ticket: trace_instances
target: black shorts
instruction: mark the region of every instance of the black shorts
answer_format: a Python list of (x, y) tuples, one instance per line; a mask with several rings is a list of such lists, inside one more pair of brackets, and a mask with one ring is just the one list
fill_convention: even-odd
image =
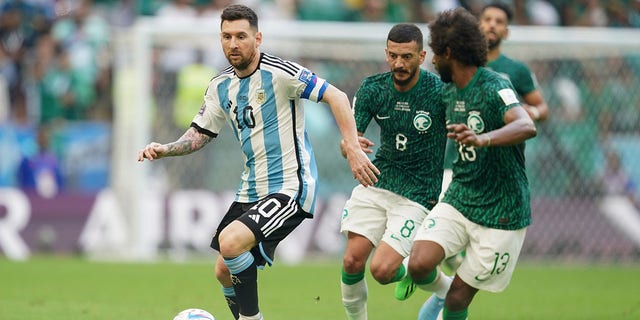
[(247, 226), (253, 233), (258, 243), (251, 251), (258, 266), (262, 267), (266, 264), (273, 265), (274, 253), (277, 245), (307, 218), (314, 217), (300, 208), (294, 199), (284, 194), (273, 194), (253, 203), (243, 203), (235, 202), (232, 204), (220, 223), (212, 239), (210, 246), (218, 252), (220, 247), (218, 237), (221, 231), (233, 221), (238, 220)]

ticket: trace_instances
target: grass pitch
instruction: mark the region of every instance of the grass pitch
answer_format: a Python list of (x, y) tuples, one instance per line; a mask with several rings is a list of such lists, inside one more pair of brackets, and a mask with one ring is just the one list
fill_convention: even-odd
[[(180, 263), (98, 263), (76, 258), (54, 257), (38, 257), (25, 262), (11, 262), (0, 258), (0, 320), (42, 319), (53, 320), (121, 320), (171, 320), (180, 310), (195, 307), (210, 311), (219, 320), (232, 320), (214, 276), (213, 262)], [(640, 319), (640, 266), (561, 266), (521, 263), (517, 268), (509, 288), (500, 294), (480, 292), (470, 307), (470, 319)], [(340, 297), (340, 261), (325, 262), (292, 266), (277, 265), (259, 272), (260, 304), (267, 320), (334, 320), (345, 319)], [(380, 286), (367, 274), (369, 293), (369, 320), (416, 319), (417, 311), (429, 293), (418, 291), (408, 301), (400, 302), (393, 299), (393, 285)]]

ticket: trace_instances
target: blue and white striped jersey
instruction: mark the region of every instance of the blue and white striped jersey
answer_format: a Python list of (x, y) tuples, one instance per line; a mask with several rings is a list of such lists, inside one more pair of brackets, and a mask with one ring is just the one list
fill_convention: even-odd
[(254, 202), (272, 193), (283, 193), (295, 198), (302, 209), (307, 212), (313, 214), (317, 192), (317, 169), (313, 151), (305, 128), (304, 111), (300, 98), (317, 102), (321, 100), (328, 83), (300, 65), (262, 52), (257, 70), (249, 77), (239, 78), (230, 66), (210, 81), (200, 112), (194, 118), (192, 126), (215, 137), (225, 124), (230, 126), (241, 146), (244, 156), (244, 168), (235, 200), (243, 203)]

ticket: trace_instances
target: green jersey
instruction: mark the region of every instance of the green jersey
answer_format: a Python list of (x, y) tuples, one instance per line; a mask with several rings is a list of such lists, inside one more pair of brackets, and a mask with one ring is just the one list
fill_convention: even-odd
[(506, 56), (501, 54), (496, 60), (487, 63), (486, 67), (496, 72), (510, 80), (515, 90), (521, 98), (537, 89), (537, 81), (534, 75), (527, 66), (527, 65), (519, 61), (511, 59)]
[[(496, 60), (487, 63), (486, 67), (498, 73), (504, 77), (510, 80), (512, 85), (519, 96), (521, 98), (537, 89), (538, 84), (534, 74), (530, 70), (527, 65), (519, 61), (511, 59), (506, 56), (501, 54)], [(454, 144), (449, 143), (446, 150), (445, 163), (445, 168), (451, 168), (456, 153)]]
[(373, 118), (381, 129), (380, 145), (372, 162), (382, 171), (375, 186), (401, 195), (430, 209), (434, 206), (441, 191), (443, 172), (443, 154), (446, 141), (445, 110), (442, 101), (442, 83), (438, 76), (426, 70), (421, 70), (417, 84), (408, 92), (399, 92), (394, 88), (391, 71), (366, 78), (356, 93), (354, 101), (355, 117), (358, 131), (364, 133)]
[[(442, 200), (456, 208), (468, 219), (477, 224), (496, 229), (515, 230), (528, 226), (531, 222), (529, 186), (525, 170), (524, 143), (512, 146), (480, 148), (456, 144), (457, 153), (453, 163), (453, 176), (452, 181)], [(496, 73), (481, 67), (464, 89), (459, 89), (452, 83), (445, 85), (443, 91), (443, 99), (446, 106), (446, 114), (447, 124), (464, 123), (477, 134), (488, 132), (505, 126), (504, 115), (511, 108), (521, 106), (510, 82)]]

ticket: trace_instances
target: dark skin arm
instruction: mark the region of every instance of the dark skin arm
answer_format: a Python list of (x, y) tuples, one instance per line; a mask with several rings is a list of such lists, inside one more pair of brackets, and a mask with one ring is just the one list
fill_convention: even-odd
[(453, 124), (447, 125), (447, 137), (453, 139), (457, 142), (469, 146), (480, 147), (506, 146), (518, 144), (528, 139), (536, 136), (537, 131), (533, 121), (523, 107), (514, 107), (505, 113), (504, 117), (505, 125), (498, 129), (477, 135), (465, 124)]
[(524, 102), (523, 105), (529, 115), (534, 121), (541, 122), (545, 121), (548, 117), (549, 111), (548, 106), (540, 90), (534, 90), (523, 97)]

